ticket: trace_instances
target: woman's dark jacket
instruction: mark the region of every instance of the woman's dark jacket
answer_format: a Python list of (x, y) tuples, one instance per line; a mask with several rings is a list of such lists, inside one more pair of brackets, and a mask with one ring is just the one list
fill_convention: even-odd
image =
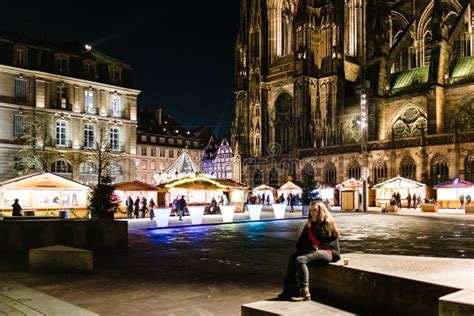
[[(328, 222), (319, 222), (321, 223), (312, 222), (311, 229), (315, 236), (320, 243), (319, 249), (325, 250), (327, 249), (331, 251), (333, 255), (333, 262), (340, 260), (339, 238), (334, 236), (329, 236), (328, 229)], [(308, 233), (308, 226), (305, 222), (304, 228), (297, 242), (296, 248), (298, 253), (305, 254), (313, 252), (315, 249), (312, 244), (311, 240)]]

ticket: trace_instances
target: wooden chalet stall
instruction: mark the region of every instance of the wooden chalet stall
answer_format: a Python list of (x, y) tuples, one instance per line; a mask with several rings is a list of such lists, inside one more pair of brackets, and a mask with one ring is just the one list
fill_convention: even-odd
[(157, 205), (159, 204), (158, 197), (158, 187), (136, 180), (137, 181), (133, 181), (120, 183), (115, 186), (115, 192), (121, 198), (120, 214), (116, 213), (114, 218), (127, 217), (126, 206), (126, 199), (130, 196), (134, 202), (137, 197), (141, 198), (140, 199), (144, 196), (149, 204), (150, 199), (153, 199)]

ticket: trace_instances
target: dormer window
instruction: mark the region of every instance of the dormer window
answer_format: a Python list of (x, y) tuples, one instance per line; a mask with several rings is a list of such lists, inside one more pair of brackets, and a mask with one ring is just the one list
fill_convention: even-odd
[(121, 68), (115, 65), (113, 65), (109, 67), (109, 70), (110, 78), (113, 83), (120, 82), (121, 80)]
[(28, 54), (28, 50), (26, 47), (22, 46), (14, 46), (13, 63), (14, 65), (23, 66), (27, 66), (28, 62), (27, 58)]
[(68, 71), (68, 56), (63, 54), (57, 54), (55, 57), (55, 61), (56, 71), (60, 73), (67, 73)]
[(86, 77), (93, 78), (96, 76), (96, 62), (92, 60), (84, 60), (84, 74)]

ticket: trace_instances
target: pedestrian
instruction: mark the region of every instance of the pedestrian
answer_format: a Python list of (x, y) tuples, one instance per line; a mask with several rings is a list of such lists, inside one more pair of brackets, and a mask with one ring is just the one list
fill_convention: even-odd
[(213, 197), (210, 204), (210, 210), (211, 214), (217, 214), (217, 211), (218, 207), (216, 199)]
[(464, 194), (462, 194), (459, 196), (460, 206), (461, 204), (460, 208), (463, 208), (464, 206)]
[(182, 221), (182, 216), (184, 216), (184, 211), (187, 204), (186, 205), (186, 200), (184, 198), (184, 194), (179, 200), (177, 205), (178, 207), (179, 217), (179, 221)]
[(279, 203), (282, 204), (285, 202), (285, 199), (282, 192), (279, 199)]
[(295, 198), (291, 192), (289, 195), (290, 212), (290, 213), (294, 213), (294, 210)]
[(147, 199), (144, 197), (142, 197), (140, 205), (140, 209), (142, 216), (142, 218), (145, 218), (145, 216), (147, 208)]
[(417, 197), (415, 193), (414, 192), (412, 198), (413, 204), (413, 208), (416, 209), (418, 200), (417, 201)]
[(268, 194), (266, 198), (267, 205), (269, 206), (270, 204), (270, 194)]
[(178, 206), (179, 198), (180, 197), (176, 196), (172, 203), (172, 210), (174, 214), (174, 216), (178, 216)]
[(287, 194), (287, 199), (286, 197), (287, 202), (287, 206), (291, 205), (290, 204), (290, 196), (291, 192), (290, 194)]
[(22, 209), (19, 203), (19, 199), (15, 198), (17, 199), (14, 199), (14, 203), (10, 206), (12, 206), (12, 216), (23, 216), (22, 211)]
[(133, 217), (133, 208), (134, 202), (130, 195), (126, 200), (127, 216), (129, 219)]
[(300, 236), (296, 244), (296, 252), (290, 255), (289, 257), (283, 291), (277, 296), (281, 299), (287, 299), (291, 298), (292, 301), (306, 301), (311, 299), (309, 288), (309, 273), (307, 265), (314, 262), (323, 263), (335, 262), (340, 259), (339, 240), (339, 231), (336, 223), (331, 214), (321, 200), (310, 202), (310, 207), (308, 219)]
[(261, 204), (264, 205), (266, 200), (265, 192), (264, 194), (263, 192), (262, 197)]
[(154, 212), (154, 208), (156, 207), (156, 205), (152, 197), (149, 202), (150, 216), (150, 220), (153, 220), (155, 216)]
[(134, 214), (136, 219), (140, 218), (139, 217), (140, 200), (140, 199), (138, 195), (134, 203)]
[(420, 193), (417, 198), (417, 204), (420, 208), (422, 204), (422, 197)]
[(466, 206), (470, 206), (471, 204), (471, 198), (470, 194), (467, 194), (466, 199)]
[[(411, 197), (410, 193), (408, 193), (407, 198), (407, 208), (409, 209), (411, 205)], [(415, 204), (415, 201), (414, 202)]]
[(400, 209), (401, 207), (401, 196), (400, 192), (397, 191), (396, 196), (397, 200), (397, 204)]

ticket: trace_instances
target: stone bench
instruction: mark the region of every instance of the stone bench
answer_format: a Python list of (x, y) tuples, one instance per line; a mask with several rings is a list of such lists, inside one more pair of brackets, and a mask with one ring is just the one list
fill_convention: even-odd
[[(312, 298), (322, 303), (339, 308), (345, 311), (368, 315), (474, 315), (474, 292), (473, 273), (474, 259), (459, 259), (365, 254), (344, 254), (342, 258), (349, 258), (348, 265), (343, 265), (343, 260), (323, 267), (310, 267), (310, 287)], [(242, 305), (242, 315), (305, 315), (295, 311), (287, 312), (292, 308), (297, 308), (300, 303), (286, 302), (291, 305), (287, 305), (271, 300)], [(325, 315), (321, 310), (321, 306), (308, 303), (302, 311), (306, 311), (308, 315)]]
[(291, 316), (293, 315), (304, 316), (325, 315), (323, 316), (350, 315), (356, 315), (336, 308), (312, 301), (298, 302), (264, 300), (252, 303), (241, 305), (241, 316), (264, 316), (285, 315)]
[(92, 251), (59, 245), (33, 249), (29, 250), (29, 268), (30, 272), (93, 272), (93, 256)]

